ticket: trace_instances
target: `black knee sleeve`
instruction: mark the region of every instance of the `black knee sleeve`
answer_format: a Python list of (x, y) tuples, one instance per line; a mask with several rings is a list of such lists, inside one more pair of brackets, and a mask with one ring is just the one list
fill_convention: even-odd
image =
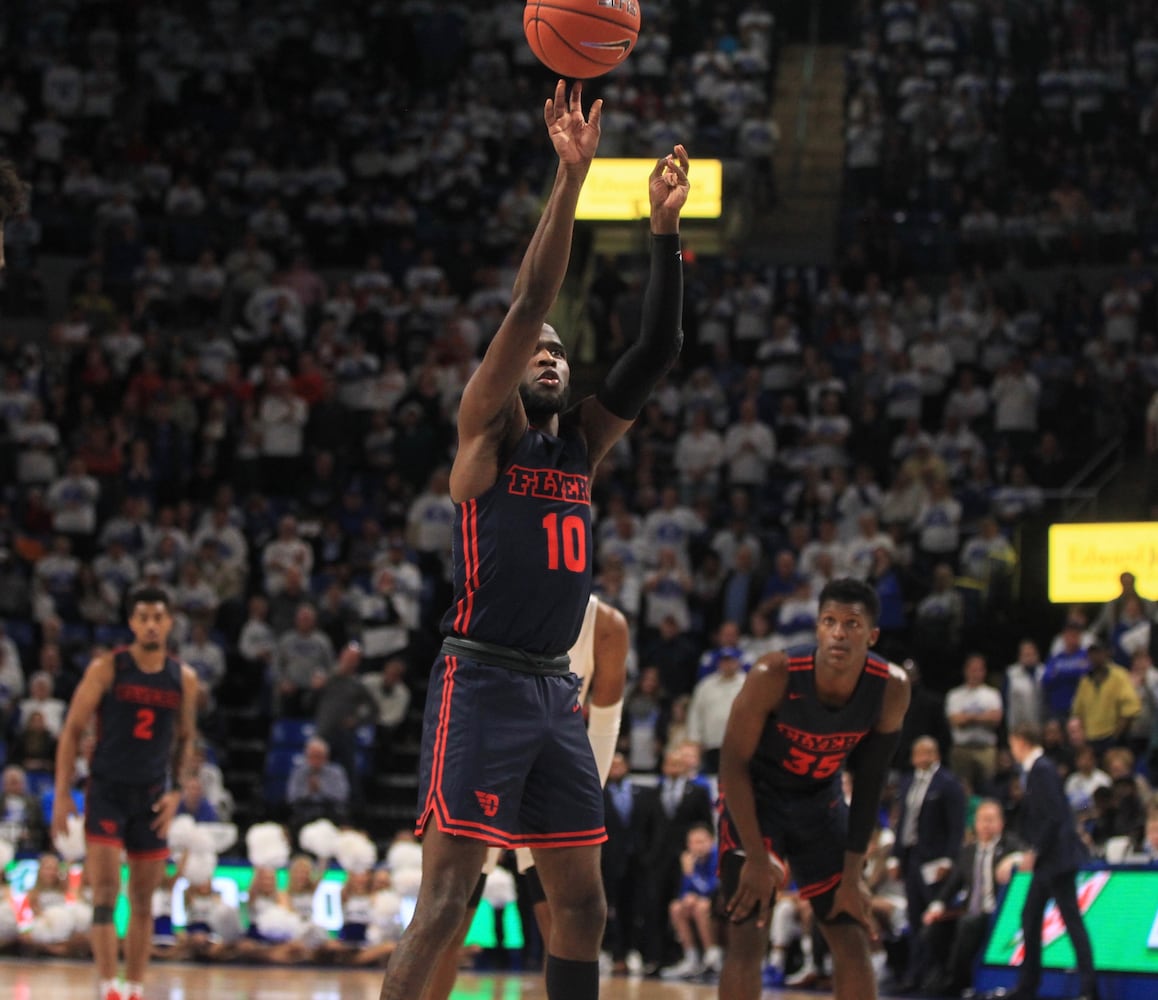
[(108, 925), (113, 923), (114, 910), (114, 906), (105, 904), (94, 905), (92, 911), (92, 925)]
[(540, 878), (537, 871), (537, 867), (532, 866), (524, 873), (525, 885), (527, 896), (532, 905), (548, 901)]
[(597, 961), (586, 962), (563, 959), (549, 954), (546, 961), (546, 981), (547, 995), (553, 1000), (595, 1000), (599, 993), (599, 969)]

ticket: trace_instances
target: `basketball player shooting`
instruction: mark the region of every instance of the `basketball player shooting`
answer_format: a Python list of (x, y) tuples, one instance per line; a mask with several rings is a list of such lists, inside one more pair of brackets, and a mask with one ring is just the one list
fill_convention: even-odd
[(553, 916), (545, 974), (549, 1000), (592, 1000), (598, 996), (598, 956), (606, 914), (598, 847), (605, 839), (601, 785), (580, 713), (579, 679), (571, 672), (567, 652), (578, 635), (591, 588), (590, 477), (599, 462), (637, 417), (656, 383), (678, 356), (682, 338), (682, 269), (678, 222), (689, 191), (687, 154), (682, 145), (658, 160), (648, 180), (651, 230), (651, 267), (639, 339), (615, 362), (599, 392), (568, 408), (569, 365), (562, 339), (545, 321), (567, 272), (577, 200), (598, 145), (601, 101), (582, 111), (582, 85), (559, 82), (543, 116), (559, 161), (553, 186), (516, 278), (510, 309), (463, 393), (458, 416), (459, 446), (451, 473), (451, 494), (457, 506), (454, 540), (454, 601), (443, 620), (444, 643), (433, 668), (424, 717), (417, 831), (423, 838), (423, 877), (415, 914), (389, 964), (381, 994), (382, 1000), (411, 1000), (422, 995), (440, 954), (457, 935), (489, 847), (530, 847)]
[[(165, 591), (144, 587), (130, 598), (128, 623), (134, 637), (131, 645), (93, 659), (72, 698), (57, 749), (51, 830), (54, 837), (67, 833), (67, 820), (74, 810), (71, 792), (78, 747), (94, 715), (99, 723), (85, 802), (86, 872), (92, 887), (93, 907), (91, 942), (99, 979), (101, 1000), (139, 1000), (152, 942), (152, 895), (164, 876), (168, 856), (167, 833), (182, 797), (177, 784), (194, 752), (198, 681), (193, 669), (167, 656), (167, 643), (173, 620)], [(119, 889), (122, 850), (128, 855), (130, 916), (125, 943), (125, 984), (116, 979), (118, 948), (113, 915)]]
[[(601, 785), (606, 785), (619, 733), (626, 680), (626, 662), (630, 640), (629, 626), (622, 613), (592, 595), (589, 600), (579, 637), (569, 652), (572, 672), (580, 679), (579, 703), (583, 704), (589, 691), (587, 735)], [(444, 951), (425, 995), (425, 1000), (448, 1000), (457, 978), (459, 952), (468, 933), (484, 891), (487, 875), (496, 867), (502, 852), (501, 848), (489, 847), (484, 868), (469, 902), (466, 915), (452, 943)], [(543, 941), (548, 942), (551, 936), (551, 912), (529, 848), (516, 848), (517, 869), (522, 874)]]
[[(876, 988), (869, 950), (871, 919), (861, 877), (869, 838), (875, 825), (881, 791), (911, 697), (905, 671), (869, 652), (878, 636), (879, 603), (874, 589), (855, 579), (840, 579), (828, 583), (820, 593), (816, 645), (767, 654), (752, 668), (729, 716), (721, 752), (720, 785), (722, 811), (720, 823), (721, 889), (730, 921), (728, 946), (719, 985), (719, 1000), (756, 1000), (760, 997), (762, 964), (768, 941), (767, 922), (775, 891), (784, 885), (789, 865), (802, 897), (809, 901), (833, 956), (835, 1000), (875, 1000)], [(845, 807), (839, 776), (846, 761), (854, 776), (851, 804)]]

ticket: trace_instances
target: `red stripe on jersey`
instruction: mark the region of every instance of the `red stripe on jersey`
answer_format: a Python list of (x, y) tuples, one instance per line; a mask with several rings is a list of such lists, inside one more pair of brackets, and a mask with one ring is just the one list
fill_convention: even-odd
[(478, 523), (477, 498), (472, 498), (470, 502), (470, 522), (471, 554), (470, 573), (468, 579), (468, 590), (469, 600), (466, 618), (463, 627), (464, 633), (468, 632), (471, 614), (473, 610), (474, 596), (479, 584)]
[(465, 501), (461, 507), (461, 525), (464, 567), (464, 596), (458, 600), (458, 608), (454, 624), (455, 632), (463, 633), (463, 622), (464, 616), (468, 616), (467, 608), (471, 597), (471, 549), (469, 535), (469, 507), (470, 501)]

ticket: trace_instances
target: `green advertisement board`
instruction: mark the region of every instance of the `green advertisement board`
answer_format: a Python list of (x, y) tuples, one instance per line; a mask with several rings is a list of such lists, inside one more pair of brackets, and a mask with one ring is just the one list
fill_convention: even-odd
[[(1091, 941), (1098, 971), (1158, 975), (1158, 870), (1118, 869), (1079, 872), (1077, 879), (1079, 905)], [(1030, 873), (1017, 873), (1009, 886), (984, 953), (984, 963), (988, 966), (1019, 966), (1023, 956), (1020, 915), (1031, 878)], [(1055, 905), (1051, 900), (1043, 919), (1043, 968), (1067, 971), (1075, 966), (1073, 950)]]
[[(314, 923), (328, 931), (336, 932), (342, 925), (340, 890), (345, 881), (345, 872), (330, 868), (323, 875), (314, 895)], [(248, 890), (252, 877), (252, 869), (249, 865), (223, 864), (214, 871), (213, 888), (228, 902), (241, 910), (243, 926), (246, 922)], [(12, 891), (10, 902), (21, 924), (32, 917), (24, 903), (24, 898), (35, 882), (38, 861), (34, 859), (21, 859), (11, 863), (4, 872)], [(500, 943), (493, 909), (484, 898), (480, 903), (465, 944), (485, 949), (497, 947)], [(524, 945), (523, 929), (517, 905), (512, 903), (502, 909), (502, 946), (507, 950), (521, 950)], [(182, 878), (173, 886), (173, 925), (181, 929), (184, 925), (183, 894), (185, 883)], [(114, 913), (114, 924), (122, 937), (127, 926), (129, 911), (127, 896), (121, 891)], [(80, 866), (73, 866), (69, 873), (71, 893), (76, 894), (80, 884)], [(414, 900), (403, 897), (403, 920), (408, 922), (413, 912)], [(288, 874), (284, 869), (278, 872), (278, 886), (284, 889)], [(128, 884), (128, 867), (122, 868), (122, 887)]]

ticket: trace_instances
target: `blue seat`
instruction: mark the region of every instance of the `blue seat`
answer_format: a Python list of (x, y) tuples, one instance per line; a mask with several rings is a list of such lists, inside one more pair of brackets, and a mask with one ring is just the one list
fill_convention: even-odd
[(369, 724), (365, 724), (356, 728), (355, 732), (356, 744), (359, 749), (370, 749), (374, 746), (375, 727)]
[(90, 626), (85, 623), (66, 622), (62, 623), (61, 634), (61, 640), (64, 645), (87, 647), (91, 642), (91, 633)]
[(132, 631), (122, 626), (112, 625), (99, 625), (94, 629), (93, 642), (98, 645), (113, 647), (129, 644), (133, 639)]
[[(55, 790), (51, 781), (48, 787), (40, 796), (41, 810), (46, 823), (50, 822), (52, 815), (55, 794)], [(75, 806), (78, 815), (83, 815), (85, 800), (83, 792), (74, 789), (71, 793)]]
[(274, 721), (271, 726), (269, 741), (271, 749), (287, 749), (297, 750), (303, 747), (308, 739), (314, 734), (316, 728), (311, 720), (298, 718), (282, 718)]
[(279, 777), (284, 781), (302, 757), (300, 751), (288, 749), (271, 749), (266, 756), (264, 771), (266, 778)]
[(29, 771), (26, 775), (26, 781), (29, 794), (35, 797), (41, 797), (46, 790), (54, 787), (54, 779), (52, 773), (47, 771)]
[(286, 778), (278, 776), (266, 776), (263, 781), (262, 792), (264, 801), (269, 805), (282, 805), (286, 800)]
[(11, 619), (4, 622), (4, 630), (6, 634), (18, 648), (26, 670), (35, 646), (35, 636), (32, 624), (26, 620), (18, 619)]

